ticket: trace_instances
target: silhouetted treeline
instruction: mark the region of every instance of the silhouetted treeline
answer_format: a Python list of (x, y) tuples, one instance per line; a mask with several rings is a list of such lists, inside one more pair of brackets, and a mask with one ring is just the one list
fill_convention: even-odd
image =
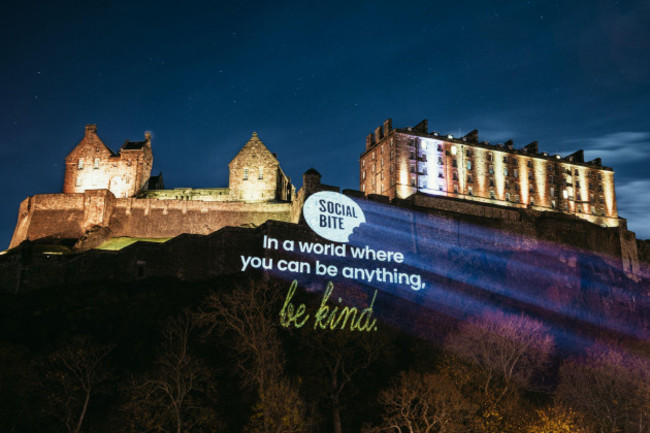
[[(300, 287), (292, 300), (295, 307), (303, 303), (311, 317), (302, 327), (281, 325), (280, 314), (287, 296), (288, 282), (246, 277), (225, 277), (197, 284), (170, 280), (150, 280), (129, 284), (109, 282), (90, 286), (53, 288), (40, 292), (0, 297), (0, 432), (267, 432), (650, 432), (650, 347), (641, 339), (614, 339), (609, 331), (580, 344), (584, 349), (569, 351), (556, 321), (506, 308), (499, 310), (467, 308), (467, 315), (459, 318), (432, 307), (434, 302), (413, 296), (409, 299), (379, 292), (376, 305), (377, 331), (314, 328), (314, 316), (322, 302), (323, 286)], [(374, 293), (366, 288), (337, 286), (329, 305), (368, 307)]]

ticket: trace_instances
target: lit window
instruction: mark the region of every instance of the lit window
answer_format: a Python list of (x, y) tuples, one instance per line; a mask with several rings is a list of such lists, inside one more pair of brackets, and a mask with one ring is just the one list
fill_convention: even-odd
[(451, 149), (451, 151), (452, 155), (456, 155), (457, 151), (457, 150), (456, 146), (452, 146)]
[(556, 207), (556, 202), (557, 201), (553, 200), (551, 202), (551, 206), (554, 210)]
[(365, 180), (366, 178), (366, 173), (365, 169), (362, 173), (362, 179)]
[(258, 179), (263, 179), (263, 167), (259, 167), (258, 170)]
[(95, 158), (94, 161), (94, 169), (98, 169), (99, 167), (100, 160), (99, 158)]
[(566, 199), (568, 198), (568, 192), (565, 188), (563, 191), (563, 198)]
[(82, 158), (81, 157), (78, 161), (78, 168), (79, 170), (83, 169), (84, 165), (84, 162)]
[(467, 169), (467, 170), (471, 170), (472, 168), (472, 162), (468, 160), (466, 163)]
[(248, 180), (249, 173), (249, 169), (248, 168), (244, 168), (243, 180)]
[(365, 160), (363, 160), (362, 163), (362, 167), (365, 167)]

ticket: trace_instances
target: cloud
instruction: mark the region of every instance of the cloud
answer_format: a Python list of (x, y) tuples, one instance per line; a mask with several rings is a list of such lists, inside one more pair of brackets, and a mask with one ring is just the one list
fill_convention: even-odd
[(601, 158), (605, 166), (630, 163), (632, 161), (636, 162), (643, 160), (650, 159), (650, 132), (636, 132), (624, 131), (603, 135), (605, 136), (575, 139), (564, 141), (574, 149), (567, 153), (571, 153), (581, 148), (585, 150), (585, 160), (589, 161), (596, 158)]
[(638, 239), (650, 239), (650, 179), (643, 179), (628, 182), (617, 186), (616, 189), (618, 214), (628, 220), (628, 228), (636, 233)]

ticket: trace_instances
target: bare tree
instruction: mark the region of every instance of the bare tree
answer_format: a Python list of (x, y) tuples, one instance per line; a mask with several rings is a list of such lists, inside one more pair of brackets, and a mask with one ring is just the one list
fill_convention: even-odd
[(202, 308), (196, 315), (197, 319), (206, 329), (206, 335), (217, 334), (230, 336), (233, 343), (233, 351), (236, 356), (236, 367), (240, 372), (245, 385), (255, 387), (258, 397), (250, 427), (251, 431), (272, 432), (299, 432), (305, 429), (303, 404), (294, 385), (283, 376), (285, 359), (278, 333), (278, 314), (280, 307), (281, 295), (277, 288), (258, 281), (251, 281), (249, 285), (237, 288), (229, 294), (213, 293), (207, 297)]
[(560, 401), (584, 414), (597, 432), (628, 432), (643, 433), (650, 432), (650, 362), (644, 356), (628, 352), (620, 348), (605, 348), (591, 350), (586, 356), (567, 361), (560, 367), (560, 384), (556, 392), (557, 396)]
[(77, 433), (81, 431), (84, 423), (91, 398), (98, 385), (108, 377), (106, 362), (107, 355), (113, 350), (114, 345), (99, 345), (92, 342), (89, 337), (82, 336), (75, 339), (49, 356), (49, 361), (52, 368), (47, 375), (47, 379), (54, 388), (49, 389), (53, 391), (50, 395), (50, 401), (53, 405), (53, 412), (63, 423), (68, 432)]
[(133, 380), (128, 388), (131, 398), (122, 409), (131, 415), (131, 429), (137, 431), (177, 432), (200, 431), (205, 428), (213, 432), (216, 418), (211, 407), (211, 401), (205, 401), (198, 396), (206, 397), (210, 400), (216, 396), (209, 368), (192, 356), (189, 349), (192, 327), (191, 315), (185, 311), (181, 316), (170, 321), (162, 331), (163, 342), (156, 363), (155, 369), (149, 374), (138, 380)]
[(556, 404), (536, 411), (537, 418), (527, 426), (526, 433), (592, 433), (592, 431), (585, 423), (583, 418), (580, 414), (561, 404)]
[(457, 333), (448, 338), (447, 347), (462, 358), (470, 361), (479, 368), (482, 374), (481, 389), (484, 395), (488, 396), (497, 404), (517, 391), (520, 386), (531, 386), (531, 378), (546, 367), (550, 360), (555, 343), (547, 327), (540, 322), (522, 315), (511, 315), (498, 312), (491, 312), (462, 324)]
[(466, 424), (474, 409), (448, 377), (433, 373), (421, 373), (412, 371), (401, 374), (390, 388), (380, 394), (379, 401), (384, 407), (383, 421), (380, 426), (366, 429), (366, 433), (390, 432), (399, 433), (440, 433), (463, 432), (467, 430)]

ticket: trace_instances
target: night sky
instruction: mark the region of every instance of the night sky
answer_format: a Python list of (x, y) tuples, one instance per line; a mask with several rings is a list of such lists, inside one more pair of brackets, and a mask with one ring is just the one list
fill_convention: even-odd
[(5, 186), (4, 202), (0, 209), (0, 250), (8, 246), (21, 200), (33, 194), (61, 192), (65, 155), (82, 139), (85, 124), (96, 123), (103, 142), (116, 151), (126, 139), (141, 140), (147, 129), (153, 133), (154, 173), (163, 172), (166, 187), (227, 187), (227, 164), (255, 130), (299, 188), (303, 173), (312, 166), (321, 172), (323, 183), (358, 190), (358, 157), (365, 147), (365, 136), (390, 117), (395, 127), (412, 126), (427, 117), (431, 130), (458, 135), (478, 128), (481, 139), (495, 143), (513, 139), (517, 148), (537, 139), (540, 150), (565, 155), (582, 147), (586, 158), (602, 157), (603, 164), (614, 168), (619, 211), (639, 238), (650, 238), (650, 16), (650, 1), (518, 2), (385, 2), (219, 2), (209, 6), (164, 2), (14, 2), (0, 8), (0, 165), (0, 179)]

